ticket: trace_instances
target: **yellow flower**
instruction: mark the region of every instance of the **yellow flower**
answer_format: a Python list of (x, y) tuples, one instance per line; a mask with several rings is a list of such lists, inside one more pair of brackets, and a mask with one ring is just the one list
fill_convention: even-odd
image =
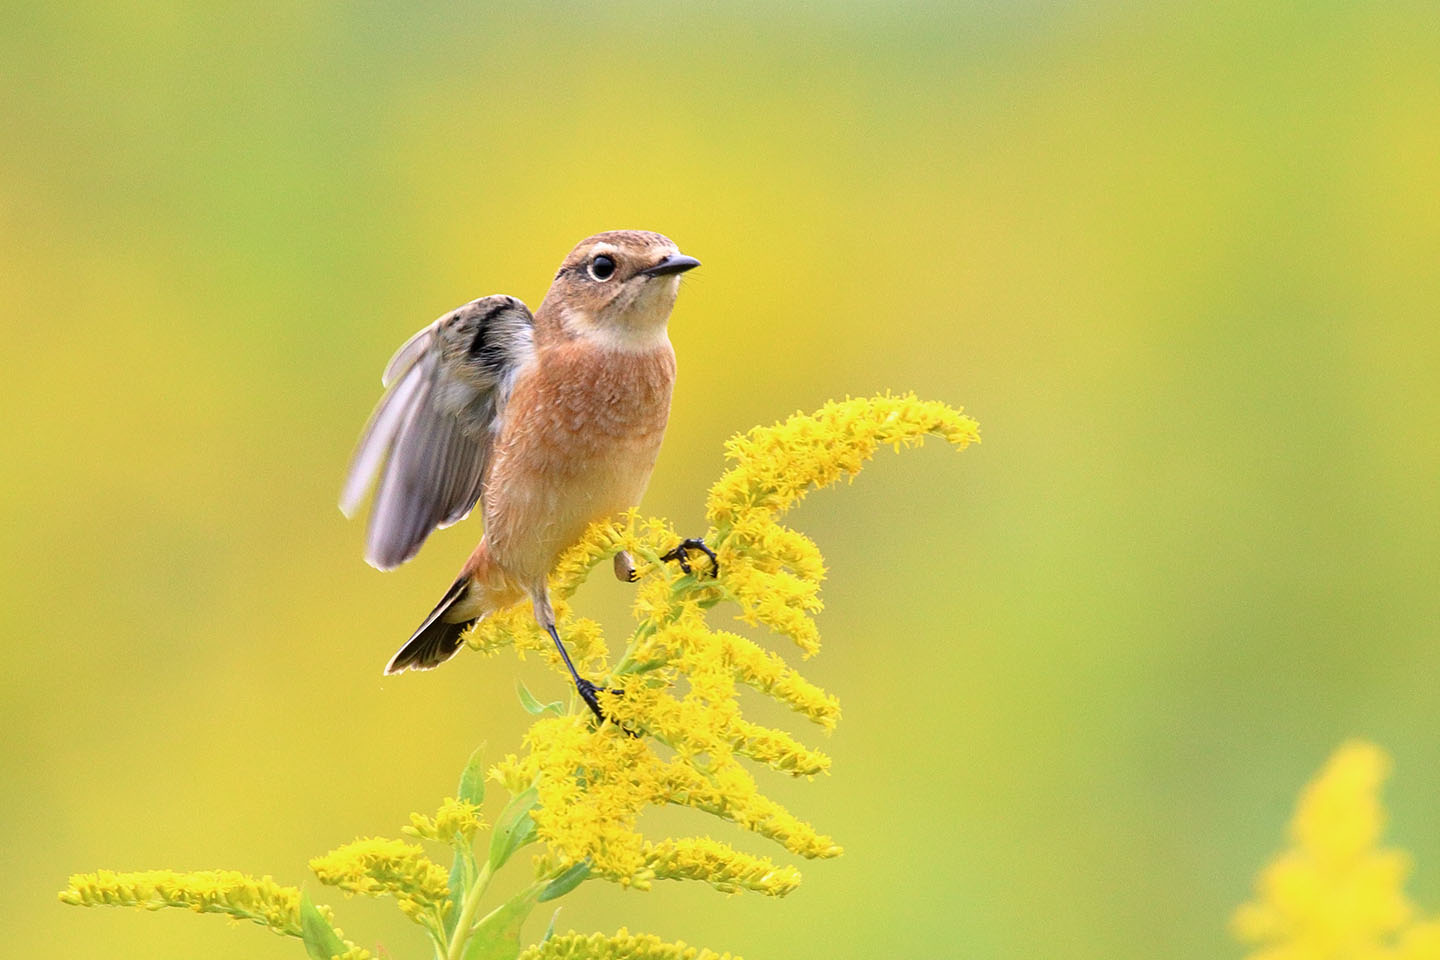
[(615, 735), (613, 729), (593, 730), (583, 717), (573, 715), (539, 720), (525, 738), (531, 752), (519, 763), (526, 781), (535, 782), (540, 805), (532, 814), (538, 833), (559, 860), (568, 864), (590, 858), (596, 873), (616, 878), (631, 878), (644, 868), (643, 839), (634, 827), (640, 813), (650, 802), (659, 802), (656, 771), (659, 761), (641, 740)]
[(1290, 828), (1291, 847), (1277, 856), (1258, 876), (1255, 899), (1238, 909), (1231, 924), (1238, 939), (1258, 947), (1251, 960), (1343, 960), (1363, 958), (1410, 960), (1440, 957), (1440, 923), (1415, 921), (1415, 909), (1403, 890), (1411, 865), (1403, 851), (1378, 847), (1386, 819), (1378, 795), (1391, 763), (1377, 746), (1355, 740), (1340, 747), (1301, 795)]
[(979, 441), (978, 425), (959, 411), (942, 403), (919, 400), (912, 394), (831, 401), (812, 415), (797, 414), (771, 427), (756, 427), (726, 443), (726, 458), (737, 462), (711, 489), (707, 508), (712, 523), (723, 530), (758, 512), (779, 516), (814, 488), (826, 487), (847, 475), (855, 475), (882, 444), (897, 449), (920, 445), (927, 435), (937, 435), (961, 449)]
[(938, 435), (960, 449), (979, 441), (978, 424), (942, 403), (920, 401), (911, 394), (831, 402), (812, 415), (797, 415), (770, 427), (758, 427), (727, 442), (727, 458), (737, 463), (712, 486), (707, 502), (707, 514), (716, 534), (722, 577), (749, 624), (767, 626), (795, 641), (807, 657), (819, 651), (819, 636), (811, 615), (822, 608), (817, 592), (825, 570), (814, 543), (775, 521), (809, 492), (856, 474), (880, 446), (905, 447), (920, 445), (927, 435)]
[[(801, 857), (834, 857), (842, 851), (834, 841), (762, 794), (744, 759), (796, 777), (828, 772), (831, 758), (788, 733), (744, 718), (737, 691), (742, 685), (767, 694), (829, 731), (839, 720), (839, 702), (752, 638), (712, 628), (706, 617), (719, 603), (734, 603), (739, 620), (792, 639), (806, 657), (819, 651), (820, 637), (814, 620), (826, 567), (814, 541), (777, 520), (810, 490), (855, 474), (880, 446), (912, 447), (933, 433), (961, 448), (979, 439), (975, 422), (946, 406), (906, 396), (846, 400), (734, 438), (726, 446), (732, 466), (709, 491), (707, 542), (719, 556), (718, 578), (708, 561), (694, 553), (692, 575), (659, 560), (680, 539), (667, 523), (633, 516), (595, 525), (560, 561), (550, 582), (563, 634), (588, 662), (591, 676), (606, 674), (605, 642), (597, 623), (569, 619), (566, 600), (592, 571), (622, 550), (629, 552), (639, 576), (634, 607), (636, 624), (620, 660), (609, 667), (603, 706), (612, 723), (595, 730), (583, 713), (537, 720), (525, 740), (526, 755), (504, 758), (490, 773), (515, 794), (534, 784), (541, 802), (532, 814), (547, 851), (538, 863), (543, 871), (589, 859), (595, 875), (644, 889), (655, 878), (699, 879), (727, 891), (749, 889), (781, 896), (798, 883), (799, 873), (709, 839), (648, 841), (636, 826), (647, 805), (689, 806), (775, 841)], [(526, 608), (519, 607), (477, 625), (470, 644), (491, 653), (506, 646), (545, 653), (557, 670), (564, 669)], [(641, 737), (618, 735), (616, 726)]]
[(707, 949), (690, 947), (682, 942), (667, 943), (652, 935), (632, 935), (624, 927), (613, 936), (595, 934), (588, 937), (573, 933), (554, 937), (544, 943), (528, 948), (517, 960), (742, 960), (728, 953), (718, 954)]
[(760, 892), (773, 896), (784, 896), (794, 890), (800, 883), (800, 872), (790, 865), (778, 866), (768, 858), (741, 853), (727, 845), (707, 837), (668, 839), (656, 844), (646, 844), (646, 866), (656, 879), (693, 879), (706, 881), (721, 891), (729, 893), (744, 889)]
[[(70, 876), (68, 887), (58, 895), (61, 901), (73, 905), (121, 905), (153, 910), (169, 907), (184, 907), (200, 913), (220, 913), (261, 924), (282, 935), (300, 936), (300, 891), (294, 887), (279, 886), (269, 875), (259, 878), (233, 871), (201, 871), (185, 873), (166, 870), (121, 873), (106, 871)], [(320, 908), (328, 916), (329, 908)]]
[(322, 882), (350, 892), (378, 896), (390, 895), (395, 897), (402, 912), (418, 923), (427, 924), (444, 916), (450, 905), (447, 872), (425, 856), (420, 845), (384, 838), (363, 838), (311, 860), (310, 868)]
[(411, 824), (402, 828), (402, 833), (446, 844), (455, 843), (457, 838), (467, 844), (471, 842), (478, 831), (488, 826), (480, 815), (479, 808), (473, 804), (447, 797), (442, 803), (434, 818), (417, 813), (410, 814)]

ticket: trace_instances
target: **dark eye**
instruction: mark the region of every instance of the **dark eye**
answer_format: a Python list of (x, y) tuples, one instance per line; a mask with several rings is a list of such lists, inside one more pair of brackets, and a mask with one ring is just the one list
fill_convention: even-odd
[(599, 281), (606, 281), (614, 274), (616, 267), (614, 259), (606, 255), (599, 255), (592, 260), (589, 267), (589, 272), (592, 278)]

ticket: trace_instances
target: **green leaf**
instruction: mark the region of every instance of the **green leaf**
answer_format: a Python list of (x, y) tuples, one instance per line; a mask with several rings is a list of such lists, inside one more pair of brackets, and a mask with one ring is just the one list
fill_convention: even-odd
[(554, 935), (556, 922), (560, 913), (563, 908), (557, 906), (551, 917), (540, 943), (548, 942)]
[(483, 804), (485, 793), (485, 773), (483, 754), (486, 745), (483, 743), (473, 751), (461, 776), (457, 790), (457, 799), (479, 806)]
[(335, 932), (331, 924), (319, 911), (310, 899), (308, 893), (302, 891), (300, 906), (300, 919), (303, 939), (308, 955), (314, 960), (329, 960), (346, 952), (347, 947)]
[(538, 793), (532, 786), (512, 799), (503, 812), (493, 831), (489, 859), (489, 865), (492, 872), (497, 870), (519, 849), (535, 839), (536, 826), (529, 814), (538, 804)]
[(563, 706), (558, 700), (543, 705), (534, 697), (522, 681), (517, 680), (517, 691), (522, 707), (529, 713), (536, 716), (549, 712), (559, 715), (563, 714), (564, 710)]
[(620, 667), (614, 672), (618, 675), (637, 675), (653, 671), (669, 664), (670, 660), (666, 658), (644, 661), (633, 661)]
[(454, 929), (462, 907), (465, 892), (469, 882), (467, 864), (461, 853), (456, 851), (450, 872), (448, 884), (450, 893), (451, 908), (445, 918), (445, 929), (447, 936), (453, 936)]
[(554, 879), (543, 889), (538, 898), (539, 902), (545, 902), (560, 897), (571, 891), (587, 878), (591, 869), (591, 862), (587, 859), (574, 864)]
[(473, 933), (463, 954), (464, 960), (515, 960), (521, 950), (520, 938), (523, 925), (536, 904), (538, 888), (532, 887), (513, 898), (483, 919)]

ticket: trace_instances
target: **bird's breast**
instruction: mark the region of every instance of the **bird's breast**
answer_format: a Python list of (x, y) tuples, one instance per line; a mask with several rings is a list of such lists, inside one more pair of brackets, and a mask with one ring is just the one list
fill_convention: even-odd
[(653, 468), (668, 417), (675, 372), (674, 354), (668, 342), (644, 353), (603, 350), (580, 341), (569, 341), (544, 348), (531, 368), (516, 383), (507, 407), (484, 495), (486, 535), (498, 557), (515, 567), (548, 569), (555, 556), (573, 543), (589, 523), (637, 505)]
[(521, 395), (512, 398), (511, 408), (518, 415), (514, 400), (525, 405), (533, 434), (526, 439), (542, 446), (552, 446), (569, 458), (606, 457), (612, 449), (657, 444), (667, 422), (675, 372), (674, 354), (667, 341), (654, 350), (641, 353), (604, 350), (576, 340), (543, 351)]

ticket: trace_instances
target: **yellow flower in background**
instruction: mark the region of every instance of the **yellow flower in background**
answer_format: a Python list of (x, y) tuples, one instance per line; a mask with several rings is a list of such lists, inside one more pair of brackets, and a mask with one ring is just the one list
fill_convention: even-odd
[(1405, 852), (1378, 846), (1386, 822), (1379, 791), (1390, 770), (1390, 760), (1379, 747), (1355, 740), (1339, 747), (1316, 779), (1303, 789), (1290, 828), (1291, 846), (1275, 858), (1257, 877), (1255, 899), (1238, 909), (1231, 923), (1237, 938), (1256, 947), (1251, 960), (1440, 960), (1440, 922), (1420, 920), (1403, 888), (1411, 867)]

